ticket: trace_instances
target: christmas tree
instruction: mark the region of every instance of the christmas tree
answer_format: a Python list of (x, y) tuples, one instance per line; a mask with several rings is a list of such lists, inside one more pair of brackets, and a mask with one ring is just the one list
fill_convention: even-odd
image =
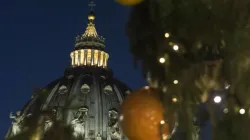
[[(136, 65), (142, 65), (144, 77), (148, 80), (150, 86), (157, 89), (162, 98), (162, 102), (165, 108), (165, 118), (168, 122), (171, 130), (178, 124), (178, 127), (185, 132), (185, 139), (191, 140), (196, 139), (195, 134), (197, 130), (195, 126), (201, 126), (204, 121), (210, 120), (212, 124), (212, 140), (245, 140), (250, 139), (250, 133), (247, 132), (250, 127), (250, 83), (250, 31), (249, 27), (250, 23), (250, 0), (145, 0), (132, 8), (129, 20), (127, 24), (127, 33), (130, 43), (130, 48), (131, 52), (134, 56)], [(177, 113), (178, 121), (173, 118)]]

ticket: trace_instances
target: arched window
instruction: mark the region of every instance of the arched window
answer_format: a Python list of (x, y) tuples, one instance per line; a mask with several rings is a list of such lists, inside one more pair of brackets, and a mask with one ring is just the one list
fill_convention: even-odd
[(90, 92), (90, 88), (89, 85), (85, 84), (84, 83), (81, 87), (81, 92), (84, 94), (86, 94)]
[(60, 87), (58, 91), (59, 94), (66, 94), (68, 90), (66, 86), (64, 85), (60, 86)]

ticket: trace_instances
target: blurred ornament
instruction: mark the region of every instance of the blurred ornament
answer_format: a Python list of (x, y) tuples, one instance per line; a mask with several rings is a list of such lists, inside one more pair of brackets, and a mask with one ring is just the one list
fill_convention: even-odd
[(169, 130), (168, 125), (164, 120), (164, 109), (162, 105), (159, 97), (157, 93), (156, 89), (151, 88), (147, 89), (143, 88), (138, 91), (127, 96), (123, 102), (121, 106), (121, 116), (123, 116), (121, 122), (121, 126), (125, 135), (131, 140), (159, 140), (164, 136), (169, 135)]
[(117, 0), (115, 1), (122, 5), (129, 6), (133, 6), (138, 4), (142, 2), (144, 0)]

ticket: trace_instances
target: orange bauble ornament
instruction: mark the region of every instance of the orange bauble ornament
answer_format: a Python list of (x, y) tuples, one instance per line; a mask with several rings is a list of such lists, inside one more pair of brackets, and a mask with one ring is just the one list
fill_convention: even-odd
[(138, 4), (142, 2), (144, 0), (116, 0), (117, 2), (123, 5), (129, 6), (133, 6)]
[(130, 140), (161, 140), (161, 137), (166, 137), (169, 133), (168, 127), (165, 123), (163, 115), (164, 115), (164, 109), (162, 105), (156, 90), (151, 88), (145, 88), (138, 91), (127, 96), (123, 102), (121, 106), (121, 112), (120, 121), (123, 132), (128, 138)]

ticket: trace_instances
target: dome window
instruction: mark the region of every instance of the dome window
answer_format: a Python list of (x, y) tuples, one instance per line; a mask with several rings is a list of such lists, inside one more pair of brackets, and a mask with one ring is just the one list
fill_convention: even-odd
[(106, 79), (106, 77), (105, 76), (101, 76), (102, 79)]
[(66, 86), (64, 85), (62, 85), (59, 89), (59, 91), (58, 89), (59, 94), (66, 94), (68, 90)]
[(85, 94), (89, 93), (90, 92), (90, 88), (89, 85), (85, 84), (81, 86), (81, 92)]
[(128, 90), (124, 93), (126, 94), (130, 94), (131, 92), (132, 91)]
[(106, 85), (108, 86), (105, 86), (104, 91), (105, 94), (109, 94), (108, 95), (113, 93), (113, 90), (111, 86), (110, 85)]
[(74, 77), (74, 75), (70, 75), (66, 78), (71, 79), (75, 78)]

